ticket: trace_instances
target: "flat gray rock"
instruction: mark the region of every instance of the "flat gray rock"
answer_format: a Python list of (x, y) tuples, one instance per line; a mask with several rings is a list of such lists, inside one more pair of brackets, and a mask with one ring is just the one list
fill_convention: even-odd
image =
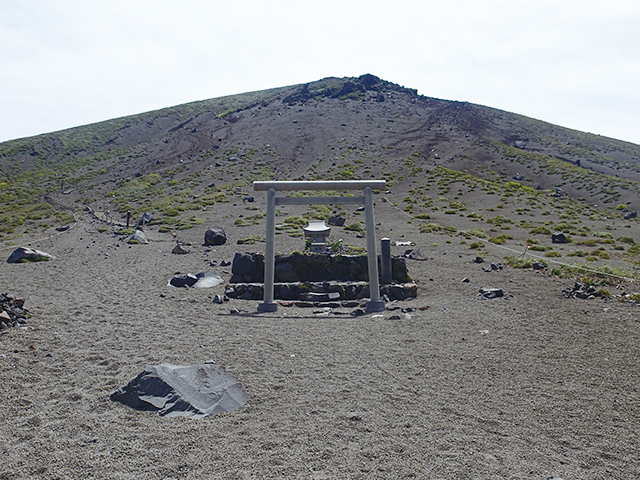
[(232, 411), (244, 405), (250, 397), (242, 385), (222, 367), (207, 363), (196, 366), (178, 366), (166, 363), (159, 365), (149, 366), (125, 386), (111, 395), (111, 399), (138, 410), (155, 411), (161, 416), (173, 417), (180, 416), (195, 418), (202, 418)]
[(35, 262), (52, 260), (56, 258), (56, 257), (48, 253), (38, 250), (27, 247), (20, 247), (11, 254), (7, 260), (7, 263), (20, 263)]

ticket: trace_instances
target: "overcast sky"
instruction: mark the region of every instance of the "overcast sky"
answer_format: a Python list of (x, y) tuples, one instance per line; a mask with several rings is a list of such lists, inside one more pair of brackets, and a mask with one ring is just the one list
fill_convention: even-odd
[(397, 84), (417, 89), (420, 95), (486, 105), (572, 128), (640, 144), (640, 2), (625, 0), (396, 0), (392, 1), (328, 0), (313, 2), (286, 0), (106, 0), (0, 0), (0, 141), (40, 134), (199, 100), (314, 81), (330, 76), (343, 77), (370, 73)]

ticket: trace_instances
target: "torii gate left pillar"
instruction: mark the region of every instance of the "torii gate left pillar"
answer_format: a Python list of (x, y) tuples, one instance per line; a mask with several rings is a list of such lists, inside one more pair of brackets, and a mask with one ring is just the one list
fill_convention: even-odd
[[(383, 180), (357, 180), (353, 181), (258, 181), (253, 183), (255, 191), (267, 191), (267, 205), (264, 291), (263, 303), (258, 305), (258, 312), (277, 312), (277, 305), (274, 301), (275, 245), (275, 211), (277, 205), (332, 204), (364, 204), (367, 248), (370, 300), (366, 305), (366, 312), (373, 312), (384, 311), (385, 303), (380, 296), (373, 202), (373, 189), (384, 190), (387, 182)], [(288, 190), (362, 190), (362, 197), (277, 197), (277, 191), (286, 191)]]

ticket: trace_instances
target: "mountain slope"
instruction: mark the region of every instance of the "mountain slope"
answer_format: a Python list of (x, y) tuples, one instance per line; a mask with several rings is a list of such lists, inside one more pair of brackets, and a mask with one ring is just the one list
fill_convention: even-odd
[(539, 191), (561, 192), (588, 205), (603, 205), (619, 213), (640, 208), (640, 146), (548, 124), (544, 122), (487, 107), (420, 96), (417, 92), (367, 74), (357, 78), (329, 78), (310, 83), (202, 101), (0, 144), (0, 217), (5, 235), (51, 218), (63, 222), (69, 218), (62, 213), (88, 205), (124, 215), (128, 212), (156, 211), (186, 228), (190, 224), (183, 219), (208, 206), (250, 192), (249, 182), (259, 179), (321, 179), (384, 178), (400, 196), (424, 188), (429, 174), (443, 168), (495, 183), (515, 182)]

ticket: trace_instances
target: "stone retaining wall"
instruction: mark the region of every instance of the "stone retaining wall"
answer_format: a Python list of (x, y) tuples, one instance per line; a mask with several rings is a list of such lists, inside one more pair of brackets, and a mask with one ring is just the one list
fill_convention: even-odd
[[(345, 282), (368, 282), (368, 263), (367, 256), (292, 253), (288, 255), (277, 255), (275, 259), (275, 283), (281, 283), (338, 281)], [(259, 253), (248, 253), (236, 253), (232, 265), (232, 277), (229, 283), (262, 283), (264, 279), (264, 255)], [(406, 283), (411, 281), (407, 270), (406, 259), (402, 257), (392, 257), (392, 273), (393, 283)]]

